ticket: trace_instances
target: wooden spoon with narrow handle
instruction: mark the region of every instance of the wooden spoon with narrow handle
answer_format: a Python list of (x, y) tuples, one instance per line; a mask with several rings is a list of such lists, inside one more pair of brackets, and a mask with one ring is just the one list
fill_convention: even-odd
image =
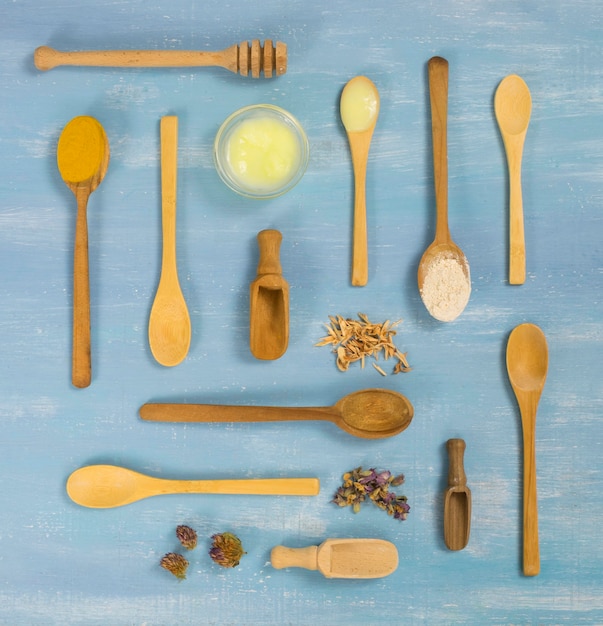
[(511, 332), (507, 345), (506, 358), (508, 375), (520, 409), (523, 435), (524, 480), (523, 507), (523, 573), (528, 576), (538, 575), (540, 568), (536, 475), (536, 459), (535, 440), (536, 418), (538, 403), (545, 383), (548, 367), (548, 349), (545, 335), (538, 326), (526, 323), (518, 326)]
[(532, 104), (530, 91), (522, 78), (516, 75), (509, 75), (502, 80), (496, 91), (494, 104), (496, 117), (503, 140), (508, 162), (509, 178), (510, 213), (509, 218), (509, 284), (521, 284), (525, 283), (526, 265), (526, 259), (521, 174), (522, 155), (527, 130), (531, 115)]
[(66, 184), (76, 197), (77, 205), (74, 258), (73, 313), (72, 371), (72, 384), (81, 389), (91, 384), (91, 332), (87, 206), (89, 197), (102, 181), (107, 171), (110, 151), (106, 134), (100, 123), (94, 118), (87, 116), (79, 116), (71, 120), (65, 127), (60, 136), (57, 148), (57, 163), (61, 176)]
[(176, 366), (187, 356), (191, 338), (191, 326), (189, 314), (185, 300), (181, 290), (178, 278), (176, 254), (176, 205), (177, 183), (177, 146), (178, 118), (174, 116), (166, 116), (161, 119), (161, 182), (162, 204), (162, 230), (163, 238), (162, 261), (160, 280), (150, 314), (148, 334), (151, 351), (156, 360), (164, 366)]
[(172, 480), (153, 477), (122, 467), (110, 465), (90, 465), (78, 469), (69, 476), (66, 487), (69, 497), (78, 504), (92, 508), (112, 508), (132, 503), (150, 496), (181, 493), (200, 494), (276, 495), (292, 495), (301, 496), (318, 494), (320, 486), (317, 478), (228, 479), (208, 480)]
[(328, 539), (318, 546), (314, 545), (302, 548), (291, 548), (283, 546), (275, 546), (271, 552), (271, 565), (276, 569), (298, 567), (310, 570), (317, 570), (328, 578), (367, 579), (384, 577), (394, 572), (398, 565), (398, 551), (393, 543), (381, 539), (359, 538), (345, 538), (343, 539)]
[(140, 408), (139, 413), (142, 419), (151, 421), (180, 422), (265, 422), (307, 420), (326, 420), (335, 423), (338, 427), (355, 436), (369, 439), (384, 438), (396, 435), (407, 428), (413, 417), (413, 406), (406, 397), (392, 390), (380, 389), (364, 389), (344, 396), (334, 406), (324, 407), (304, 407), (246, 406), (202, 404), (147, 403)]
[(371, 140), (378, 117), (380, 104), (379, 92), (371, 80), (363, 76), (357, 76), (349, 81), (344, 88), (341, 96), (340, 107), (340, 112), (343, 124), (346, 130), (351, 152), (354, 175), (354, 208), (352, 266), (352, 276), (351, 281), (353, 286), (365, 286), (368, 281), (368, 249), (366, 203), (366, 181), (368, 158)]

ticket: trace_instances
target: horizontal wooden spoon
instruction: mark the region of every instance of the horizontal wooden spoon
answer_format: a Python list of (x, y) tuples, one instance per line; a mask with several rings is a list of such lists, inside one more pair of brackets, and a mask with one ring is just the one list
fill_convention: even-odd
[(345, 431), (355, 436), (369, 439), (384, 438), (396, 435), (406, 429), (412, 420), (414, 411), (411, 403), (406, 397), (394, 391), (383, 389), (366, 389), (349, 394), (330, 407), (274, 407), (197, 404), (149, 403), (142, 406), (139, 412), (142, 419), (152, 421), (177, 422), (268, 422), (298, 420), (324, 420), (331, 421)]
[(523, 571), (526, 576), (534, 576), (540, 572), (540, 557), (539, 552), (535, 437), (537, 408), (545, 383), (548, 367), (548, 347), (544, 333), (537, 325), (525, 323), (514, 328), (508, 339), (506, 357), (508, 376), (517, 400), (521, 414), (523, 437)]
[(282, 270), (279, 258), (279, 250), (283, 235), (277, 230), (270, 229), (261, 231), (257, 236), (260, 255), (257, 270), (257, 276), (250, 286), (250, 350), (256, 358), (264, 360), (275, 360), (282, 356), (287, 349), (289, 336), (289, 285), (282, 275)]
[(57, 148), (57, 162), (59, 171), (63, 180), (75, 196), (77, 203), (74, 255), (72, 367), (72, 383), (75, 387), (84, 388), (90, 385), (92, 373), (91, 366), (91, 330), (87, 207), (89, 196), (99, 185), (107, 172), (109, 161), (109, 145), (105, 131), (101, 125), (95, 118), (88, 116), (78, 116), (67, 123), (60, 136)]
[(398, 565), (398, 551), (394, 544), (388, 541), (378, 539), (358, 538), (349, 538), (345, 539), (328, 539), (318, 546), (314, 545), (302, 548), (292, 548), (281, 546), (274, 547), (271, 552), (271, 564), (276, 570), (291, 567), (298, 567), (310, 570), (317, 570), (328, 578), (368, 579), (384, 577), (394, 572)]
[(76, 470), (69, 476), (66, 487), (69, 497), (78, 504), (92, 508), (112, 508), (132, 503), (152, 496), (170, 494), (226, 494), (249, 495), (288, 495), (305, 496), (318, 494), (320, 485), (317, 478), (228, 479), (210, 480), (172, 480), (153, 477), (122, 467), (110, 465), (89, 465)]
[(158, 50), (106, 50), (65, 52), (56, 50), (48, 46), (39, 46), (34, 53), (34, 63), (37, 69), (45, 71), (63, 65), (117, 67), (198, 67), (218, 66), (247, 77), (248, 73), (254, 78), (260, 77), (261, 73), (267, 78), (284, 74), (287, 69), (287, 45), (281, 42), (273, 44), (272, 40), (266, 39), (263, 46), (261, 41), (254, 39), (249, 42), (245, 41), (220, 51)]
[(461, 550), (468, 544), (470, 531), (472, 499), (470, 490), (467, 486), (467, 480), (464, 468), (463, 458), (466, 445), (463, 439), (456, 438), (447, 440), (447, 448), (449, 457), (448, 487), (445, 493), (444, 506), (444, 537), (446, 545), (450, 550)]

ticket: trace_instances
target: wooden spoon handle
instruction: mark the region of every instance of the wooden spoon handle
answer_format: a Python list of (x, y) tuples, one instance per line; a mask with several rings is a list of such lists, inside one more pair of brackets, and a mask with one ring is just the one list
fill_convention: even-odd
[(160, 123), (161, 167), (162, 226), (162, 278), (168, 278), (178, 284), (176, 256), (176, 207), (177, 185), (177, 160), (178, 138), (178, 118), (174, 116), (163, 116)]
[(358, 137), (355, 141), (350, 142), (354, 174), (354, 197), (353, 230), (352, 271), (351, 281), (353, 286), (365, 286), (368, 281), (368, 245), (366, 203), (366, 179), (371, 133), (355, 133)]
[(282, 239), (282, 235), (278, 230), (270, 229), (259, 231), (257, 238), (259, 249), (259, 260), (257, 270), (257, 275), (260, 276), (266, 274), (282, 274), (282, 269), (279, 257), (280, 246)]
[(283, 546), (275, 546), (271, 551), (270, 559), (272, 567), (276, 569), (281, 569), (291, 567), (298, 567), (310, 570), (318, 570), (318, 565), (317, 558), (318, 546), (311, 546), (300, 548), (291, 548)]
[(73, 313), (72, 364), (72, 384), (79, 388), (85, 388), (91, 384), (91, 333), (90, 310), (89, 263), (87, 213), (87, 205), (90, 189), (83, 186), (75, 189), (77, 205), (74, 258)]
[(303, 496), (318, 495), (320, 488), (319, 478), (279, 478), (257, 479), (226, 479), (204, 480), (177, 480), (157, 479), (153, 480), (153, 489), (156, 494), (191, 493), (204, 494), (247, 495), (288, 495)]
[(440, 57), (432, 57), (428, 63), (428, 71), (430, 98), (433, 154), (436, 212), (437, 213), (435, 243), (444, 243), (450, 240), (448, 224), (448, 173), (447, 150), (447, 120), (448, 98), (448, 82), (449, 66), (448, 61)]
[(537, 397), (533, 407), (528, 399), (520, 407), (521, 413), (534, 411), (533, 415), (522, 416), (523, 432), (523, 454), (524, 464), (523, 473), (523, 566), (524, 576), (534, 576), (540, 573), (540, 564), (538, 522), (536, 466), (535, 433), (535, 416)]
[(234, 422), (238, 423), (255, 422), (292, 421), (311, 420), (336, 420), (339, 414), (336, 410), (330, 407), (272, 407), (201, 404), (151, 403), (146, 403), (140, 408), (139, 413), (141, 418), (148, 421), (200, 423), (219, 422)]
[(510, 196), (509, 221), (509, 284), (525, 284), (526, 270), (526, 258), (521, 177), (521, 167), (523, 144), (525, 133), (515, 136), (506, 136), (506, 144), (509, 173), (509, 190)]

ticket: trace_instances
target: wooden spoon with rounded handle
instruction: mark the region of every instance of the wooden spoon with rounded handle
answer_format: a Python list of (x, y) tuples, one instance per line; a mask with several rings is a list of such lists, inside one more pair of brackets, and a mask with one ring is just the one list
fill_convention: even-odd
[(110, 151), (106, 134), (102, 126), (95, 118), (88, 116), (78, 116), (67, 123), (60, 136), (57, 148), (57, 163), (61, 176), (66, 184), (76, 197), (77, 205), (74, 257), (73, 314), (72, 369), (72, 384), (80, 389), (91, 384), (91, 332), (87, 206), (89, 197), (102, 181), (108, 168)]
[(172, 480), (153, 477), (122, 467), (110, 465), (90, 465), (78, 469), (69, 476), (66, 487), (69, 497), (78, 504), (92, 508), (111, 508), (129, 504), (142, 499), (157, 495), (182, 493), (199, 494), (277, 495), (318, 495), (320, 486), (318, 478), (229, 479), (207, 480)]
[(519, 406), (522, 420), (524, 472), (523, 489), (523, 573), (528, 576), (538, 575), (540, 569), (536, 475), (536, 459), (535, 440), (536, 418), (538, 403), (545, 383), (548, 367), (548, 349), (545, 335), (539, 327), (533, 324), (524, 323), (514, 328), (508, 339), (506, 357), (508, 376)]
[(524, 143), (531, 115), (532, 104), (530, 91), (522, 78), (516, 75), (509, 75), (502, 80), (496, 91), (494, 104), (496, 117), (502, 137), (507, 157), (509, 176), (509, 195), (510, 199), (509, 214), (509, 284), (521, 284), (525, 283), (526, 265), (526, 260), (523, 205), (521, 179), (521, 167)]
[(178, 118), (174, 116), (166, 116), (161, 119), (161, 179), (163, 248), (160, 280), (150, 314), (148, 334), (151, 351), (156, 360), (164, 366), (176, 366), (187, 356), (191, 338), (191, 323), (186, 303), (179, 284), (176, 257), (176, 204), (177, 182), (177, 146)]

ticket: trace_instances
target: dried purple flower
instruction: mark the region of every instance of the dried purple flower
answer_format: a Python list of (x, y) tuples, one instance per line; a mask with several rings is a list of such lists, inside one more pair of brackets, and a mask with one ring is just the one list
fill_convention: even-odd
[(337, 490), (332, 501), (340, 507), (351, 506), (354, 513), (358, 512), (362, 504), (367, 498), (380, 508), (395, 518), (402, 521), (406, 519), (410, 510), (406, 496), (398, 496), (393, 492), (389, 491), (389, 486), (399, 486), (405, 481), (402, 474), (395, 476), (388, 470), (378, 472), (373, 468), (364, 471), (361, 466), (343, 475), (343, 484)]
[(212, 547), (209, 552), (210, 557), (217, 563), (223, 567), (228, 568), (236, 567), (239, 563), (242, 556), (247, 553), (243, 549), (240, 539), (236, 535), (226, 532), (212, 535)]
[(188, 550), (194, 549), (197, 545), (197, 534), (195, 530), (188, 526), (184, 525), (179, 525), (176, 529), (176, 534), (178, 539), (183, 546)]
[(187, 570), (189, 563), (186, 558), (179, 554), (175, 553), (167, 553), (162, 558), (159, 565), (171, 573), (177, 578), (181, 580), (185, 579)]

